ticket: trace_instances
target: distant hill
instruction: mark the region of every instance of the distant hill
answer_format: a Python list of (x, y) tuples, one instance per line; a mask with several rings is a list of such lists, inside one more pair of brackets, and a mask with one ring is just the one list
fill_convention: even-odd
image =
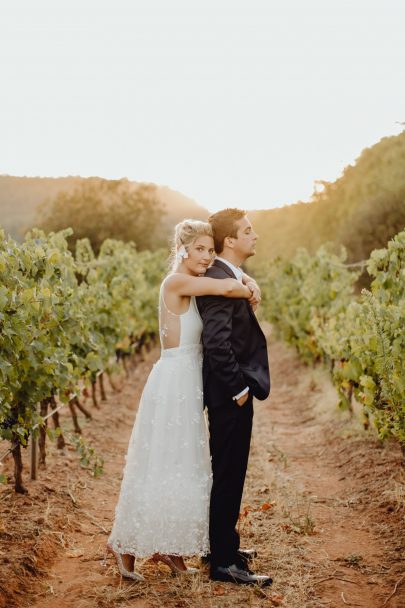
[[(364, 150), (354, 164), (346, 167), (341, 176), (333, 182), (320, 181), (310, 201), (297, 203), (270, 210), (248, 212), (260, 236), (257, 248), (257, 255), (249, 261), (249, 267), (253, 270), (277, 256), (290, 258), (301, 245), (313, 253), (322, 243), (333, 242), (337, 250), (343, 244), (347, 249), (350, 262), (367, 259), (373, 249), (385, 247), (388, 240), (405, 227), (405, 131), (398, 135), (384, 138), (374, 145)], [(54, 198), (60, 191), (72, 192), (82, 180), (93, 179), (77, 177), (45, 178), (14, 177), (0, 175), (0, 225), (15, 238), (20, 239), (27, 228), (34, 225), (40, 204)], [(209, 215), (208, 211), (186, 196), (167, 187), (157, 186), (158, 199), (163, 203), (167, 213), (162, 215), (158, 227), (159, 243), (167, 243), (167, 236), (177, 222), (186, 217), (205, 220)], [(141, 185), (136, 182), (130, 182), (135, 189)]]
[[(0, 175), (0, 224), (14, 239), (21, 240), (26, 230), (36, 224), (40, 205), (54, 199), (59, 192), (72, 192), (80, 182), (89, 178), (74, 176), (53, 178), (41, 177), (21, 177), (5, 175)], [(166, 214), (162, 216), (162, 222), (168, 231), (179, 221), (187, 217), (204, 220), (208, 218), (208, 211), (186, 196), (165, 186), (157, 186), (158, 196), (165, 208)], [(132, 182), (135, 188), (140, 184)]]
[(388, 240), (405, 228), (405, 131), (397, 136), (385, 137), (374, 145), (364, 150), (354, 164), (345, 168), (341, 176), (333, 182), (320, 182), (310, 202), (302, 202), (271, 210), (251, 212), (249, 214), (260, 235), (257, 248), (257, 255), (249, 261), (252, 269), (278, 256), (291, 257), (300, 246), (313, 252), (323, 243), (332, 241), (338, 249), (342, 244), (347, 248), (349, 261), (354, 262), (368, 258), (373, 249), (385, 247)]

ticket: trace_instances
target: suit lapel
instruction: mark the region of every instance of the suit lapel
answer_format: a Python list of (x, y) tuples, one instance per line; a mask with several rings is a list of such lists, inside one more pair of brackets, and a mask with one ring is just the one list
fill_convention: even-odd
[[(263, 331), (257, 318), (251, 307), (248, 302), (248, 301), (241, 297), (241, 301), (243, 302), (248, 314), (262, 335), (264, 336)], [(237, 280), (234, 274), (227, 264), (225, 264), (219, 260), (214, 260), (213, 266), (220, 268), (230, 277)]]
[(225, 271), (230, 277), (236, 279), (236, 277), (234, 273), (232, 271), (230, 267), (226, 264), (219, 260), (215, 259), (213, 265), (214, 266), (218, 267)]
[[(237, 280), (235, 275), (229, 266), (220, 260), (215, 259), (213, 265), (222, 269), (229, 276)], [(241, 298), (241, 300), (245, 302), (245, 306), (249, 314), (253, 321), (256, 325), (260, 332), (264, 335), (257, 318), (251, 307), (246, 299)]]

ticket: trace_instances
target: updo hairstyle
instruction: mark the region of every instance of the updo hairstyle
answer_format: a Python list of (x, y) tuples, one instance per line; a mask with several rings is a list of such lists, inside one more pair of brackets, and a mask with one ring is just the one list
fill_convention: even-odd
[(175, 265), (178, 260), (178, 253), (181, 247), (184, 246), (186, 250), (199, 236), (208, 236), (213, 238), (213, 234), (211, 226), (208, 222), (190, 219), (185, 219), (176, 225), (175, 227), (170, 259), (171, 267)]

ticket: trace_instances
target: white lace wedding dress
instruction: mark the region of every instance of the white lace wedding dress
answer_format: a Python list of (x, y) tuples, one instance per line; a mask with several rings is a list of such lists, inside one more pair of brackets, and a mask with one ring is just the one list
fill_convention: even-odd
[(161, 357), (155, 364), (144, 387), (128, 448), (119, 498), (115, 511), (115, 519), (108, 543), (115, 552), (132, 554), (137, 557), (147, 557), (157, 552), (184, 556), (203, 555), (209, 552), (208, 518), (212, 477), (207, 424), (203, 411), (202, 384), (202, 348), (200, 343), (202, 324), (196, 305), (195, 298), (191, 297), (188, 311), (179, 316), (169, 311), (165, 303), (163, 282), (160, 290), (159, 317), (161, 345)]

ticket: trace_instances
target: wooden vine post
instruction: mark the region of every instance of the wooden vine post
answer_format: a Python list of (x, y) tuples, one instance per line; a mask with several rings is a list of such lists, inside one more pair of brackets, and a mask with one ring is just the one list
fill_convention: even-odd
[(30, 439), (31, 443), (31, 453), (30, 472), (30, 476), (31, 480), (36, 480), (37, 478), (37, 437), (33, 435), (35, 433), (31, 433)]

